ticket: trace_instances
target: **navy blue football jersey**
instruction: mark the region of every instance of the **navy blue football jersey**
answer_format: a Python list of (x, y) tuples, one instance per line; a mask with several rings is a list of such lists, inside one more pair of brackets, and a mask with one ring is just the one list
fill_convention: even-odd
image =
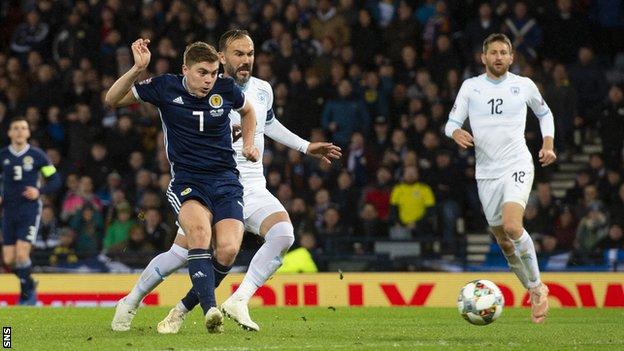
[(229, 114), (232, 109), (237, 110), (243, 107), (245, 98), (240, 88), (236, 86), (232, 78), (219, 76), (210, 92), (204, 98), (199, 98), (189, 93), (185, 87), (185, 79), (183, 75), (166, 74), (145, 80), (134, 85), (132, 89), (134, 95), (138, 100), (151, 103), (157, 107), (161, 117), (167, 155), (171, 165), (172, 177), (176, 172), (183, 171), (212, 175), (216, 175), (231, 172), (238, 175), (233, 149)]
[(22, 194), (27, 186), (38, 187), (40, 173), (46, 178), (53, 175), (57, 172), (45, 153), (38, 148), (27, 145), (24, 149), (19, 152), (15, 152), (10, 146), (0, 150), (0, 162), (2, 162), (2, 188), (3, 205), (5, 209), (9, 209), (13, 206), (24, 202), (36, 202), (37, 200), (31, 201), (27, 200)]

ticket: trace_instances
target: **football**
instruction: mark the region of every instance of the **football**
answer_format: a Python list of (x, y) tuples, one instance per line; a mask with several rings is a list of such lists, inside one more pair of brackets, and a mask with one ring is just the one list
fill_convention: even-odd
[(496, 284), (488, 280), (476, 280), (468, 283), (461, 289), (459, 294), (457, 304), (459, 312), (463, 318), (473, 325), (487, 325), (499, 318), (503, 310), (504, 302), (504, 298), (501, 291)]

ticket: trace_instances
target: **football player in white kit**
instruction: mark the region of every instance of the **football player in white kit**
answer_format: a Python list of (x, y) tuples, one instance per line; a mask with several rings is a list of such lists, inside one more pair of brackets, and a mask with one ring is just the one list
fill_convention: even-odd
[[(287, 212), (281, 203), (266, 188), (266, 181), (263, 174), (262, 158), (256, 162), (247, 161), (242, 155), (242, 139), (234, 139), (233, 146), (236, 153), (237, 168), (240, 172), (240, 180), (244, 188), (243, 207), (244, 224), (246, 230), (264, 237), (265, 242), (256, 253), (240, 286), (221, 306), (222, 311), (247, 330), (257, 331), (260, 327), (249, 317), (248, 302), (258, 288), (262, 286), (281, 265), (283, 256), (294, 242), (294, 230)], [(219, 45), (221, 52), (221, 62), (225, 67), (225, 75), (233, 77), (255, 109), (257, 117), (255, 144), (262, 154), (264, 147), (264, 135), (291, 148), (328, 162), (341, 157), (341, 149), (330, 143), (321, 142), (311, 143), (292, 133), (275, 118), (272, 110), (273, 94), (271, 85), (267, 82), (251, 76), (254, 58), (254, 44), (247, 31), (241, 30), (231, 30), (222, 35)], [(157, 256), (148, 264), (130, 293), (118, 302), (111, 326), (114, 331), (127, 331), (143, 298), (163, 281), (165, 277), (186, 265), (187, 249), (187, 241), (180, 227), (174, 242), (170, 250)], [(188, 295), (171, 310), (165, 319), (158, 324), (157, 329), (159, 333), (177, 333), (186, 315), (197, 303), (195, 293), (191, 290)], [(214, 270), (217, 286), (227, 274), (230, 268), (221, 264), (219, 258), (222, 253), (214, 252), (216, 259)], [(239, 113), (233, 112), (230, 117), (233, 130), (237, 130), (241, 122)]]
[[(512, 270), (530, 293), (532, 321), (539, 324), (545, 320), (548, 309), (548, 287), (541, 282), (536, 253), (532, 239), (523, 227), (523, 213), (532, 187), (534, 172), (532, 157), (526, 145), (524, 134), (528, 105), (538, 118), (543, 138), (543, 145), (539, 153), (539, 160), (543, 167), (557, 160), (553, 149), (554, 127), (553, 116), (532, 79), (507, 72), (513, 61), (513, 49), (510, 41), (504, 34), (492, 34), (486, 38), (483, 45), (482, 62), (486, 68), (486, 73), (463, 82), (445, 128), (445, 134), (453, 139), (461, 148), (475, 147), (476, 159), (476, 175), (479, 196), (489, 225)], [(462, 129), (465, 119), (469, 118), (473, 135)]]

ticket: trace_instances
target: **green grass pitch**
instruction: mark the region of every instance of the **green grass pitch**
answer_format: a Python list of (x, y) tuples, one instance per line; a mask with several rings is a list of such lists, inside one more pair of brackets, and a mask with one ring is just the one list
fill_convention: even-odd
[(252, 317), (261, 325), (261, 331), (255, 333), (242, 330), (233, 321), (225, 320), (225, 334), (209, 335), (203, 326), (201, 313), (197, 310), (189, 316), (178, 335), (158, 335), (155, 325), (168, 313), (168, 308), (161, 307), (141, 308), (136, 317), (131, 331), (122, 333), (110, 331), (110, 321), (114, 312), (112, 308), (46, 308), (12, 307), (0, 309), (0, 326), (12, 326), (12, 349), (19, 350), (377, 350), (437, 350), (441, 349), (490, 350), (624, 350), (624, 309), (553, 309), (545, 325), (532, 325), (529, 320), (529, 309), (506, 309), (499, 320), (488, 326), (473, 326), (464, 321), (454, 308), (374, 308), (370, 307), (346, 308), (251, 308)]

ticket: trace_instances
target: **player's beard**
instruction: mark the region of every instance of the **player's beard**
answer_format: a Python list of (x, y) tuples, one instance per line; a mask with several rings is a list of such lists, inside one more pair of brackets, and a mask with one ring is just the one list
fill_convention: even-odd
[(503, 63), (502, 64), (500, 68), (497, 68), (494, 63), (492, 63), (487, 65), (487, 67), (490, 73), (497, 77), (501, 77), (502, 76), (508, 72), (510, 66)]
[[(252, 68), (249, 64), (245, 64), (237, 68), (236, 68), (230, 65), (226, 65), (225, 67), (227, 74), (233, 78), (235, 78), (234, 79), (238, 85), (242, 85), (246, 84), (249, 80), (251, 76), (252, 72)], [(247, 70), (248, 74), (245, 76), (241, 76), (237, 73), (242, 70)]]

